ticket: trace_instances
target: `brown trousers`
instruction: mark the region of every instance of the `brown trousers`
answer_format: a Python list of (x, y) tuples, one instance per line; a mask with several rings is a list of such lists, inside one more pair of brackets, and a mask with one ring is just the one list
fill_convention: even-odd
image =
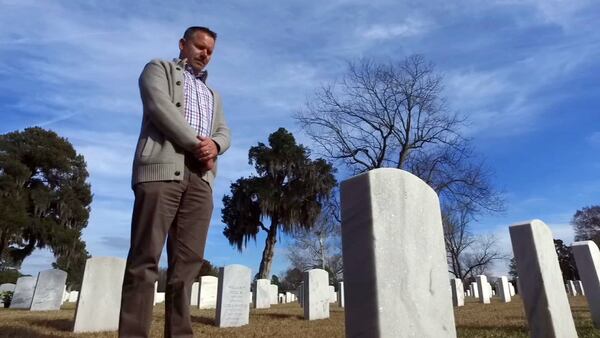
[(140, 183), (134, 186), (135, 200), (132, 221), (130, 250), (128, 255), (123, 285), (119, 327), (119, 337), (148, 337), (151, 325), (154, 299), (154, 284), (158, 277), (158, 264), (164, 243), (168, 235), (167, 244), (168, 266), (165, 299), (165, 337), (193, 337), (190, 310), (191, 287), (201, 268), (209, 224), (213, 208), (212, 191), (207, 182), (201, 179), (200, 163), (186, 158), (186, 168), (183, 181), (165, 181)]

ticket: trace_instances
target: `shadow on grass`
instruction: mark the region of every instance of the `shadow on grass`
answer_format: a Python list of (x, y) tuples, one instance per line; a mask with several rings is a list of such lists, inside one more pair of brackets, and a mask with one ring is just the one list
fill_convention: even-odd
[(45, 327), (54, 329), (59, 331), (68, 332), (72, 332), (74, 324), (74, 321), (70, 319), (46, 319), (42, 320), (37, 319), (33, 320), (28, 321), (37, 326)]
[(514, 333), (523, 333), (527, 334), (529, 332), (527, 327), (524, 327), (520, 325), (512, 325), (504, 324), (500, 326), (498, 325), (475, 325), (471, 324), (469, 325), (461, 325), (457, 327), (458, 329), (473, 330), (486, 330), (484, 331), (490, 330), (499, 332)]
[(216, 325), (215, 322), (214, 318), (203, 317), (197, 316), (191, 316), (191, 321), (194, 323), (199, 323), (207, 325), (214, 326)]
[(258, 314), (256, 315), (269, 317), (277, 319), (302, 319), (305, 317), (298, 315), (291, 314), (271, 313), (265, 313), (261, 314)]
[(48, 338), (55, 338), (58, 336), (49, 334), (44, 334), (32, 329), (15, 326), (3, 326), (0, 332), (0, 337), (8, 337), (12, 338), (19, 337), (27, 337)]
[(589, 313), (589, 308), (586, 306), (572, 306), (571, 309), (572, 312), (584, 312)]

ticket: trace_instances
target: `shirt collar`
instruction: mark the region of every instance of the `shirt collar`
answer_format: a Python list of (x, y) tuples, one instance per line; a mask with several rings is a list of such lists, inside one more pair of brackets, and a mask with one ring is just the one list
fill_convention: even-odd
[(187, 63), (187, 59), (183, 59), (175, 58), (174, 61), (178, 64), (182, 65), (185, 69), (187, 71), (193, 76), (198, 79), (199, 79), (204, 83), (206, 83), (207, 75), (208, 77), (208, 71), (204, 70), (197, 72)]

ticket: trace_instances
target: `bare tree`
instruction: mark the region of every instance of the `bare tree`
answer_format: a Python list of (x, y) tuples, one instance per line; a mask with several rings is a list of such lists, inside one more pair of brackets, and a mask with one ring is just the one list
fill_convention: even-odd
[(422, 56), (414, 55), (397, 64), (378, 64), (368, 60), (363, 60), (357, 63), (349, 63), (347, 73), (340, 81), (320, 88), (308, 102), (303, 110), (296, 114), (296, 118), (304, 130), (320, 148), (324, 156), (334, 161), (341, 162), (356, 173), (382, 167), (393, 167), (409, 171), (423, 179), (439, 194), (443, 204), (448, 208), (469, 211), (470, 215), (482, 210), (497, 211), (503, 210), (503, 201), (491, 185), (489, 172), (475, 155), (468, 139), (460, 135), (466, 126), (465, 119), (454, 113), (449, 112), (442, 96), (442, 77), (436, 74), (432, 64), (425, 61)]
[(341, 250), (341, 223), (339, 217), (339, 205), (336, 198), (332, 197), (324, 207), (316, 222), (311, 228), (299, 229), (292, 234), (293, 241), (288, 247), (288, 257), (292, 267), (302, 271), (315, 268), (319, 268), (329, 272), (331, 282), (335, 282), (341, 280), (343, 272), (343, 266)]
[(575, 241), (592, 240), (600, 247), (600, 205), (592, 205), (594, 206), (585, 207), (576, 211), (571, 221), (575, 234)]
[(508, 256), (500, 251), (497, 244), (497, 238), (492, 234), (478, 236), (471, 233), (469, 228), (470, 218), (467, 212), (460, 213), (444, 212), (443, 219), (444, 233), (449, 270), (455, 277), (464, 281), (471, 277), (478, 275), (485, 274), (496, 261), (508, 259)]

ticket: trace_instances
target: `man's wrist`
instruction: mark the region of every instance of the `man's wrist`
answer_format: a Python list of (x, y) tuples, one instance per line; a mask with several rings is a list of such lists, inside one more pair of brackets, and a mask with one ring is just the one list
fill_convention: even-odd
[(210, 140), (215, 144), (217, 150), (217, 154), (221, 153), (220, 152), (220, 145), (213, 139)]

